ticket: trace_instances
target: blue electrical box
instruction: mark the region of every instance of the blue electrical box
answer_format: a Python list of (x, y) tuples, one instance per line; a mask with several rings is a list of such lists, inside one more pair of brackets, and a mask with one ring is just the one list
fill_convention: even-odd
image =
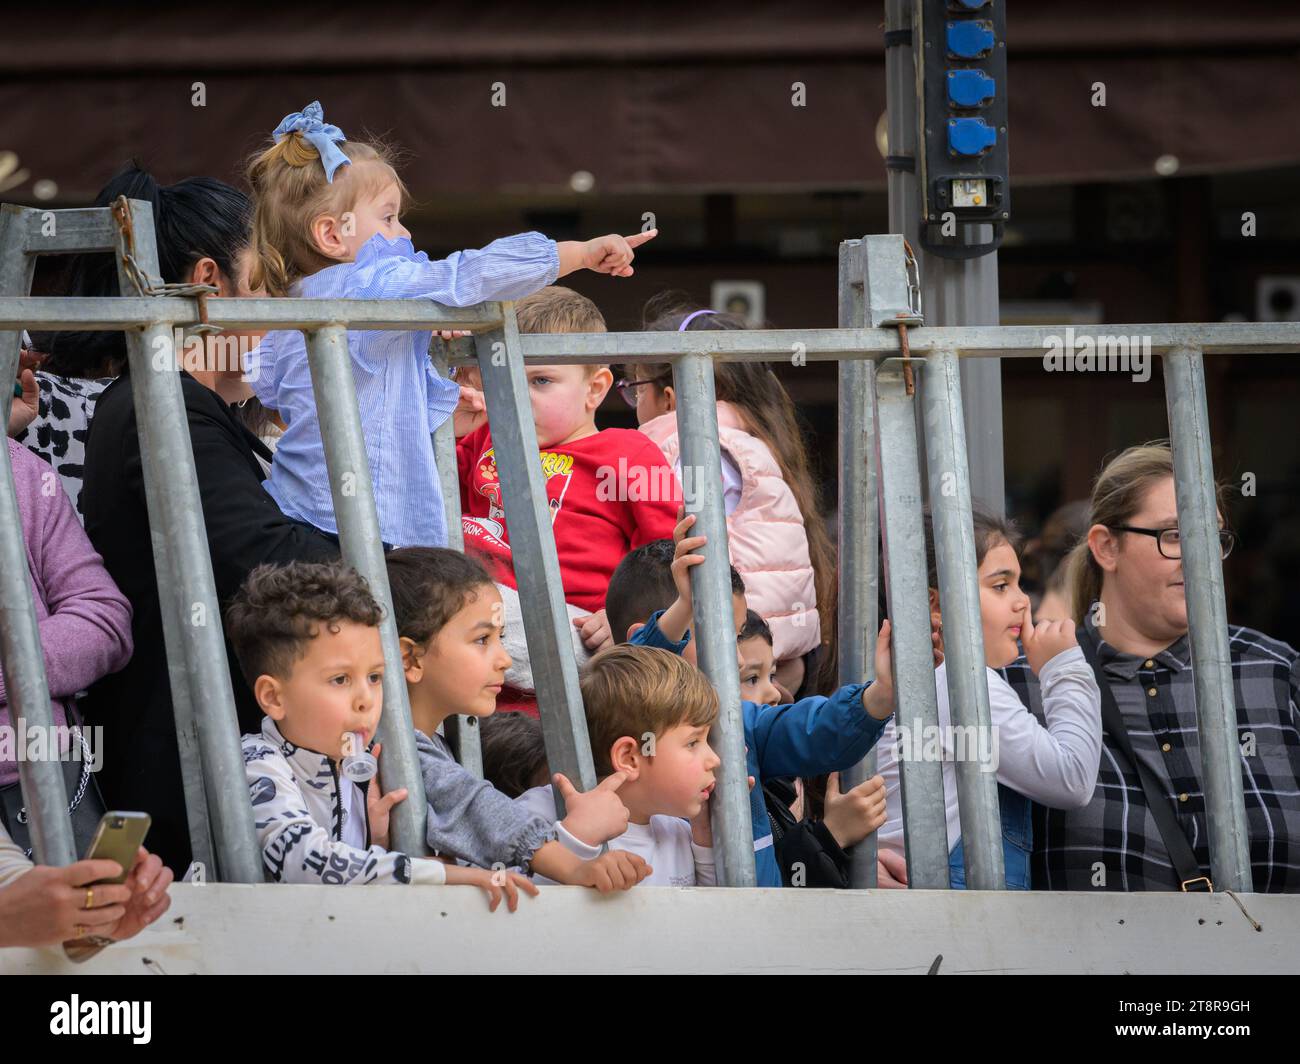
[(948, 125), (948, 138), (950, 151), (954, 156), (965, 157), (974, 157), (982, 155), (997, 143), (997, 131), (980, 118), (963, 117), (950, 119)]
[(989, 253), (1000, 244), (1009, 212), (1009, 158), (1007, 116), (1006, 0), (918, 0), (912, 30), (912, 50), (920, 86), (918, 142), (915, 166), (922, 198), (920, 236), (924, 249), (941, 257), (970, 258)]
[(996, 81), (981, 70), (965, 69), (947, 71), (948, 102), (955, 108), (970, 109), (982, 107), (992, 101), (996, 94)]
[(950, 58), (969, 60), (980, 59), (990, 54), (995, 47), (996, 39), (992, 23), (986, 20), (963, 20), (947, 22), (945, 38), (947, 53)]

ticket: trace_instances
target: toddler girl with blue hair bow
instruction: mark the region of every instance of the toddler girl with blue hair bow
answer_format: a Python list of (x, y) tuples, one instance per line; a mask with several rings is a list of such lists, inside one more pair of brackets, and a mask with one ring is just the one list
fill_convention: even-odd
[[(249, 284), (274, 296), (333, 299), (424, 299), (459, 308), (489, 300), (518, 300), (581, 268), (626, 278), (632, 274), (633, 249), (656, 235), (656, 229), (626, 237), (613, 234), (586, 241), (554, 241), (535, 231), (499, 239), (478, 250), (458, 251), (436, 262), (414, 248), (400, 217), (407, 194), (385, 145), (348, 140), (338, 127), (325, 123), (321, 105), (315, 101), (302, 111), (286, 116), (274, 132), (275, 143), (251, 161), (248, 174), (255, 198), (253, 245), (258, 257)], [(348, 342), (382, 539), (394, 546), (446, 546), (447, 531), (431, 436), (435, 429), (457, 411), (470, 415), (482, 409), (482, 396), (440, 377), (428, 356), (432, 330), (394, 331), (348, 331)], [(286, 515), (337, 537), (337, 527), (304, 337), (298, 331), (275, 331), (266, 335), (250, 369), (250, 382), (261, 404), (278, 412), (286, 425), (266, 487)]]

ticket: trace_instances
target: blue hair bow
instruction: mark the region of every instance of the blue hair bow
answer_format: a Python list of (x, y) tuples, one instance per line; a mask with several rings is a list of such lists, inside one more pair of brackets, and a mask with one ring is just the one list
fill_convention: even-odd
[(345, 142), (347, 138), (339, 128), (324, 122), (323, 109), (319, 101), (313, 101), (302, 111), (287, 115), (272, 133), (277, 140), (297, 131), (319, 152), (328, 182), (332, 183), (334, 174), (340, 165), (351, 164), (349, 159), (335, 144), (339, 142)]

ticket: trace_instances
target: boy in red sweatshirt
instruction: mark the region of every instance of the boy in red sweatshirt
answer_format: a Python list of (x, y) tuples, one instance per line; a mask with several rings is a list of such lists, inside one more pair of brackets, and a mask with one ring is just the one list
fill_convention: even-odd
[[(657, 447), (637, 430), (596, 428), (595, 413), (614, 381), (608, 366), (528, 366), (526, 371), (566, 601), (589, 614), (601, 610), (611, 573), (628, 551), (652, 540), (671, 536), (681, 496), (678, 481)], [(496, 579), (514, 588), (515, 581), (500, 485), (489, 426), (483, 424), (458, 441), (458, 454), (465, 547), (495, 562)], [(589, 299), (569, 289), (553, 285), (515, 303), (520, 333), (605, 332), (603, 316)]]

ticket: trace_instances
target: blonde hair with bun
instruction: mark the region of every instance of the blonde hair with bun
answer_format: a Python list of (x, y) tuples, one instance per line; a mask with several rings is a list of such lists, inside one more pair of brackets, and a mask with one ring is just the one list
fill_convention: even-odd
[(404, 206), (410, 193), (395, 171), (396, 151), (381, 142), (349, 140), (338, 145), (351, 163), (336, 170), (334, 182), (327, 181), (319, 152), (298, 131), (285, 136), (249, 160), (246, 174), (254, 195), (254, 213), (251, 243), (256, 255), (249, 282), (253, 290), (263, 286), (271, 296), (287, 296), (292, 283), (339, 262), (319, 251), (312, 234), (313, 221), (323, 216), (341, 217), (354, 209), (361, 198), (391, 180), (397, 183)]

